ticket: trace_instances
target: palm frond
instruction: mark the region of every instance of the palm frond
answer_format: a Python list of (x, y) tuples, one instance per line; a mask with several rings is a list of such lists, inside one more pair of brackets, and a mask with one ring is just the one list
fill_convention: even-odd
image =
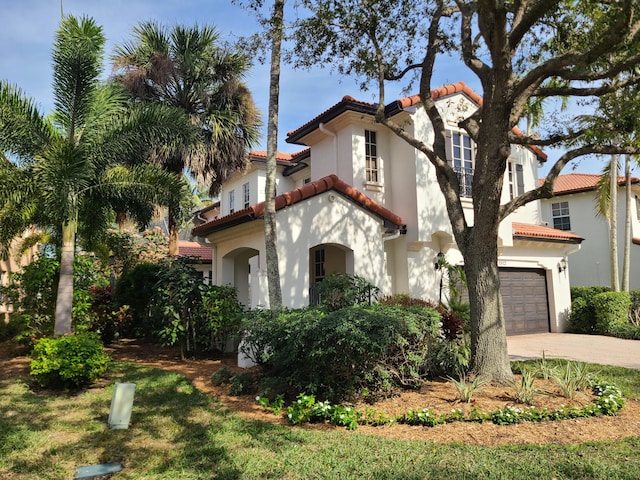
[(9, 84), (3, 80), (0, 84), (0, 150), (19, 157), (23, 160), (28, 162), (56, 135), (53, 127), (39, 111), (34, 101), (26, 97), (20, 88)]
[(99, 77), (102, 71), (101, 61), (105, 40), (102, 30), (91, 18), (84, 17), (79, 20), (72, 16), (66, 16), (62, 21), (56, 37), (53, 54), (55, 122), (63, 129), (68, 137), (73, 139), (76, 134), (76, 130), (80, 130), (91, 110), (94, 93), (99, 84)]

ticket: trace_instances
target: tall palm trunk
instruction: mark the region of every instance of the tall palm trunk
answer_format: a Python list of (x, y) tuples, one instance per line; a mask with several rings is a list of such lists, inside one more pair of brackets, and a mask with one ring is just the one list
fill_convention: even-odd
[(272, 19), (271, 36), (271, 49), (270, 84), (267, 141), (267, 174), (265, 190), (265, 248), (270, 308), (272, 310), (279, 310), (282, 305), (282, 298), (279, 269), (279, 261), (277, 249), (276, 214), (275, 210), (277, 137), (278, 131), (279, 87), (283, 15), (284, 11), (284, 0), (274, 0), (274, 7)]
[(73, 269), (75, 249), (75, 243), (76, 221), (68, 221), (63, 224), (62, 229), (62, 251), (60, 265), (60, 271), (56, 305), (54, 332), (54, 336), (62, 335), (71, 333), (72, 314), (73, 287)]
[(629, 291), (630, 263), (631, 224), (631, 200), (632, 196), (631, 189), (631, 169), (630, 165), (631, 161), (630, 155), (625, 155), (625, 217), (623, 265), (621, 291)]
[(610, 263), (611, 289), (615, 292), (620, 291), (618, 259), (617, 236), (617, 203), (618, 181), (618, 155), (612, 155), (610, 169), (610, 201), (609, 205), (610, 253)]

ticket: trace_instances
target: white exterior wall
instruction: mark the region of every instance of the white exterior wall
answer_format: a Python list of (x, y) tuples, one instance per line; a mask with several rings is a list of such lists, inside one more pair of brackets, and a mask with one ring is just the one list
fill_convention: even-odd
[[(571, 284), (576, 286), (580, 285), (591, 286), (610, 286), (609, 229), (606, 217), (595, 215), (595, 191), (589, 191), (574, 194), (564, 195), (543, 200), (542, 215), (544, 221), (548, 222), (549, 226), (553, 226), (552, 209), (552, 203), (568, 202), (571, 227), (571, 231), (585, 238), (579, 251), (568, 258), (571, 269)], [(624, 248), (625, 194), (624, 187), (619, 187), (618, 192), (617, 231), (619, 275), (621, 280), (623, 264)], [(631, 243), (630, 289), (640, 289), (640, 245)], [(638, 219), (634, 194), (640, 196), (640, 188), (636, 187), (632, 189), (632, 201), (631, 210), (632, 228), (631, 237), (640, 238), (640, 223)]]
[(310, 248), (324, 244), (344, 246), (353, 252), (347, 252), (346, 261), (347, 273), (357, 274), (380, 288), (385, 294), (389, 293), (385, 271), (385, 259), (381, 225), (382, 221), (366, 212), (335, 192), (329, 191), (278, 212), (277, 219), (279, 266), (282, 277), (282, 288), (283, 304), (295, 308), (308, 305), (308, 290), (310, 285), (309, 256)]
[[(278, 194), (293, 189), (307, 176), (314, 180), (333, 174), (402, 217), (407, 226), (407, 234), (387, 238), (380, 219), (333, 191), (322, 193), (277, 212), (278, 244), (283, 304), (295, 308), (309, 305), (310, 249), (322, 244), (345, 251), (345, 272), (361, 276), (380, 288), (383, 294), (403, 293), (430, 300), (438, 300), (440, 277), (433, 265), (438, 252), (443, 252), (451, 264), (462, 265), (462, 257), (455, 244), (443, 196), (436, 179), (435, 169), (424, 155), (390, 132), (359, 114), (346, 113), (304, 138), (312, 148), (313, 161), (310, 165), (310, 173), (280, 179)], [(499, 233), (499, 267), (542, 268), (546, 273), (552, 331), (564, 331), (569, 303), (568, 271), (558, 272), (558, 262), (578, 246), (558, 243), (513, 241), (512, 221), (540, 225), (542, 215), (540, 202), (533, 202), (520, 208), (501, 223)], [(268, 305), (262, 222), (255, 221), (209, 236), (214, 248), (218, 283), (246, 282), (247, 301), (251, 306)], [(433, 142), (433, 129), (422, 109), (411, 108), (396, 118), (408, 132), (428, 143)], [(381, 181), (381, 186), (366, 185), (364, 137), (364, 129), (376, 131)], [(442, 114), (450, 119), (446, 127), (457, 131), (457, 122), (477, 107), (462, 94), (437, 102)], [(537, 159), (529, 149), (513, 145), (510, 160), (522, 164), (525, 190), (537, 187)], [(233, 258), (243, 258), (249, 266), (236, 268), (242, 273), (224, 277), (221, 265), (233, 263)], [(260, 200), (264, 198), (264, 169), (251, 172)], [(472, 199), (462, 199), (468, 224), (473, 225)], [(241, 186), (247, 179), (234, 179), (229, 188), (237, 184), (236, 209), (241, 201)], [(508, 178), (504, 178), (503, 203), (509, 200)]]

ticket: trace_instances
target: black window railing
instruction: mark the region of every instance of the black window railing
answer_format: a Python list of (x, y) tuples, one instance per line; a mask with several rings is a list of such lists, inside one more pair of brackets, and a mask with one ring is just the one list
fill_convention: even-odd
[(460, 195), (463, 197), (472, 197), (472, 185), (474, 172), (474, 168), (467, 168), (456, 166), (454, 166), (453, 169), (458, 179), (460, 191)]

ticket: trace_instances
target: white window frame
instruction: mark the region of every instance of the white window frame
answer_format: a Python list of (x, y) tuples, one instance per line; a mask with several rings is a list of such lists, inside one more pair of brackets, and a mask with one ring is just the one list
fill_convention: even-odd
[(524, 172), (523, 167), (520, 163), (516, 162), (508, 162), (508, 179), (510, 200), (518, 196), (523, 194), (525, 190), (524, 187)]
[(250, 186), (249, 182), (243, 184), (243, 207), (244, 209), (249, 208), (250, 204)]
[(569, 204), (567, 200), (562, 202), (555, 202), (551, 204), (551, 215), (553, 227), (560, 230), (569, 231), (571, 230), (570, 213)]
[(382, 183), (381, 182), (380, 161), (378, 153), (377, 132), (373, 130), (365, 130), (364, 132), (365, 144), (365, 179), (366, 183), (377, 185)]
[(235, 212), (235, 190), (232, 190), (228, 192), (229, 215)]
[(472, 198), (472, 184), (475, 165), (476, 145), (468, 134), (461, 131), (449, 130), (448, 132), (449, 142), (448, 146), (449, 162), (458, 178), (461, 197)]

